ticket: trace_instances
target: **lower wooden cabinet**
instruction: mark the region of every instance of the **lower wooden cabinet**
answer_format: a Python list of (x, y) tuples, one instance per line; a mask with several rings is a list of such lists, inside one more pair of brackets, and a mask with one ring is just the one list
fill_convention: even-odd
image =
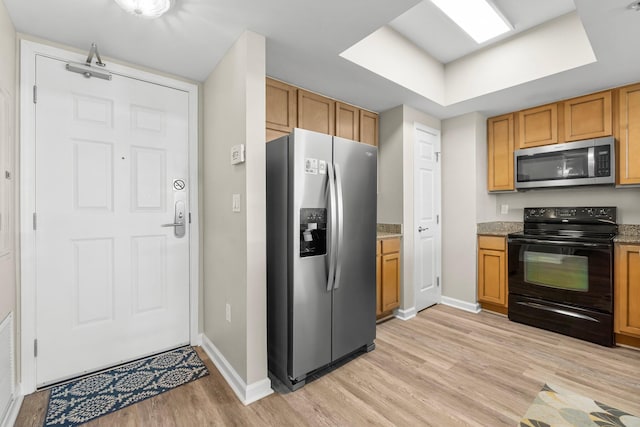
[[(640, 338), (640, 245), (617, 244), (615, 250), (615, 287), (614, 291), (615, 299), (615, 305), (614, 309), (615, 313), (615, 333), (636, 338)], [(617, 337), (617, 342), (625, 341)]]
[(377, 273), (376, 278), (377, 300), (377, 306), (376, 313), (378, 318), (386, 317), (392, 313), (392, 311), (400, 306), (400, 238), (391, 238), (377, 241)]
[(506, 238), (499, 236), (488, 236), (480, 235), (478, 238), (478, 267), (477, 271), (478, 295), (478, 299), (483, 309), (499, 312), (507, 315), (508, 299), (507, 268), (507, 253)]

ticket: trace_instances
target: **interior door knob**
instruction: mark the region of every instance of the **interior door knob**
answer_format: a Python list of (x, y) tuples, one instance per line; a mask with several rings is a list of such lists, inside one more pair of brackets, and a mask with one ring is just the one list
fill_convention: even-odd
[(428, 229), (428, 227), (424, 227), (424, 228), (420, 226), (418, 229), (419, 232), (427, 231)]

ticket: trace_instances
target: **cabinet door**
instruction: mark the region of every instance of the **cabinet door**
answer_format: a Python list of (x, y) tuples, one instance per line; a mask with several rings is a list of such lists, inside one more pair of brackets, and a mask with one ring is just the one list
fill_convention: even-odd
[(478, 249), (478, 301), (485, 302), (502, 306), (507, 306), (506, 283), (506, 252), (502, 251), (483, 249)]
[(378, 114), (364, 110), (360, 110), (360, 137), (359, 141), (374, 146), (378, 146), (378, 137), (379, 118)]
[(505, 115), (488, 119), (488, 191), (497, 191), (514, 190), (514, 114)]
[(300, 89), (298, 89), (298, 127), (330, 135), (334, 135), (335, 127), (334, 128), (335, 118), (335, 101), (317, 94)]
[(266, 131), (267, 141), (290, 133), (293, 128), (297, 126), (297, 111), (296, 88), (281, 82), (268, 78), (266, 80)]
[(608, 136), (612, 135), (612, 91), (607, 91), (564, 101), (564, 115), (565, 141), (573, 141)]
[(619, 137), (617, 173), (618, 171), (618, 184), (622, 185), (627, 184), (640, 184), (640, 84), (633, 85), (621, 88), (619, 93), (620, 113), (620, 133)]
[(346, 104), (340, 102), (336, 102), (336, 136), (348, 139), (355, 141), (359, 141), (360, 135), (360, 110), (356, 107)]
[(518, 112), (518, 146), (520, 149), (545, 145), (555, 144), (559, 142), (558, 135), (558, 104), (551, 104), (525, 110)]
[(382, 313), (382, 300), (381, 277), (381, 242), (377, 240), (376, 247), (376, 316), (380, 316)]
[(399, 251), (395, 253), (387, 254), (382, 256), (381, 276), (382, 278), (381, 307), (383, 312), (389, 311), (399, 307), (400, 288), (400, 256)]
[(634, 336), (640, 338), (640, 246), (634, 245), (621, 245), (616, 246), (615, 260), (616, 264), (615, 277), (615, 332)]

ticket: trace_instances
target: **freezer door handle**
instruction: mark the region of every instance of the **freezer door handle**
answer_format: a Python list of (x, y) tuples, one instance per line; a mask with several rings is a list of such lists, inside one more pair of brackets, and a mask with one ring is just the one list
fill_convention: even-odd
[(338, 219), (337, 217), (338, 227), (338, 234), (337, 243), (338, 241), (337, 252), (335, 258), (337, 266), (335, 276), (334, 289), (338, 289), (340, 285), (340, 279), (342, 267), (341, 255), (343, 248), (344, 224), (343, 194), (342, 181), (339, 164), (335, 164), (336, 188)]
[(333, 289), (335, 276), (335, 264), (337, 241), (337, 227), (336, 202), (335, 173), (332, 165), (329, 161), (327, 164), (327, 173), (329, 193), (329, 200), (330, 220), (329, 224), (330, 238), (330, 251), (328, 255), (329, 264), (329, 268), (327, 280), (327, 291), (331, 291)]

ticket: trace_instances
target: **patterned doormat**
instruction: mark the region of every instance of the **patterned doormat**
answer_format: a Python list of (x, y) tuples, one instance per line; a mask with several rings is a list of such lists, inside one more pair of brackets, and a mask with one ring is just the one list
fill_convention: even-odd
[(49, 400), (44, 426), (75, 426), (131, 405), (208, 375), (208, 371), (204, 364), (192, 347), (183, 347), (169, 352), (139, 360), (119, 367), (52, 388)]
[(640, 427), (640, 418), (604, 404), (555, 386), (545, 384), (520, 422), (519, 427), (604, 427), (608, 426), (615, 427)]

